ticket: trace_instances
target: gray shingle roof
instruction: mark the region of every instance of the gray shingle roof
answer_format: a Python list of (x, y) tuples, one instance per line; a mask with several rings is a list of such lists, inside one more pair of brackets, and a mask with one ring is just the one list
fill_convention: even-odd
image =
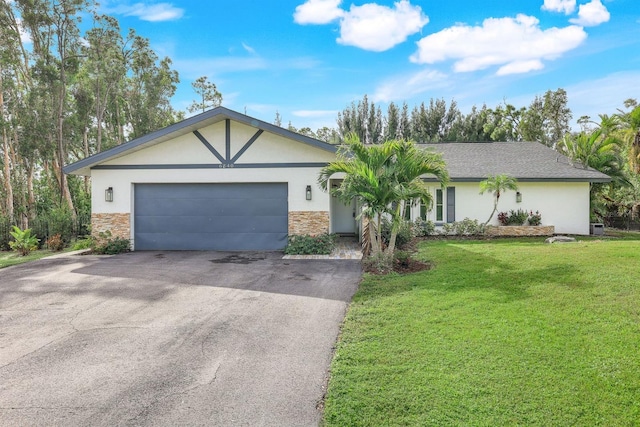
[(567, 157), (548, 147), (536, 142), (490, 142), (488, 143), (446, 143), (420, 144), (420, 147), (430, 148), (437, 152), (442, 153), (447, 165), (450, 176), (453, 181), (481, 181), (491, 175), (506, 174), (514, 177), (521, 181), (566, 181), (589, 182), (610, 182), (610, 177), (591, 168), (585, 169), (578, 165), (572, 166)]

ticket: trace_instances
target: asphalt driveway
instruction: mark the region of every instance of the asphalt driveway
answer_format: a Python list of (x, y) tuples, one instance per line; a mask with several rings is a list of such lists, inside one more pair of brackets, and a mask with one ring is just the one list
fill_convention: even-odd
[(317, 406), (322, 398), (333, 347), (347, 306), (362, 275), (358, 261), (282, 260), (280, 253), (161, 252), (136, 252), (110, 257), (70, 255), (0, 270), (0, 425), (95, 426), (133, 425), (284, 426), (316, 426), (321, 418)]

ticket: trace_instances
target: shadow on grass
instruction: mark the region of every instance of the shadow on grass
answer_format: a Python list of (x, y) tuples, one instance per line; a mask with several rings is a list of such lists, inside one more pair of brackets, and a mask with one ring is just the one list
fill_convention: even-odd
[[(533, 267), (527, 261), (527, 257), (536, 256), (537, 252), (528, 251), (518, 248), (519, 244), (531, 245), (541, 243), (539, 239), (501, 239), (494, 241), (473, 241), (451, 240), (419, 244), (419, 252), (414, 256), (423, 261), (431, 262), (435, 265), (431, 270), (405, 275), (392, 274), (385, 276), (368, 275), (362, 283), (353, 301), (363, 301), (390, 296), (419, 289), (440, 293), (476, 291), (496, 292), (496, 302), (507, 302), (524, 299), (530, 297), (530, 288), (542, 283), (562, 286), (581, 287), (587, 286), (580, 280), (576, 267), (570, 263), (557, 259), (545, 265)], [(478, 245), (489, 245), (494, 246), (511, 245), (513, 251), (523, 250), (522, 262), (505, 262), (488, 253), (469, 249)], [(506, 250), (501, 247), (500, 251)]]

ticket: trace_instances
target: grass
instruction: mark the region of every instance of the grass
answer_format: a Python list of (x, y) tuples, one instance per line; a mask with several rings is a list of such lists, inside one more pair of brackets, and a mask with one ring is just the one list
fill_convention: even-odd
[(640, 424), (640, 281), (638, 277), (640, 262), (640, 242), (637, 235), (625, 235), (625, 239), (591, 240), (570, 244), (543, 244), (540, 239), (482, 241), (431, 241), (420, 244), (419, 257), (434, 263), (434, 269), (409, 275), (365, 276), (348, 312), (332, 365), (324, 419), (325, 426), (413, 426), (446, 425), (483, 426), (508, 425), (549, 425), (630, 426)]
[[(40, 259), (49, 256), (61, 253), (49, 250), (38, 250), (36, 251), (32, 251), (29, 255), (25, 256), (21, 256), (19, 253), (11, 251), (0, 251), (0, 268), (3, 268), (24, 263)], [(68, 248), (63, 251), (69, 251), (73, 249)]]

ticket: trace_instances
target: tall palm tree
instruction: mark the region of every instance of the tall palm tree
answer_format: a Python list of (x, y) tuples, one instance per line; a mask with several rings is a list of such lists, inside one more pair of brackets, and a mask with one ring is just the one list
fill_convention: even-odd
[(517, 181), (515, 178), (505, 174), (498, 174), (500, 175), (490, 176), (485, 180), (480, 182), (480, 194), (484, 194), (486, 192), (492, 193), (494, 197), (494, 207), (489, 218), (485, 223), (484, 226), (488, 225), (497, 211), (499, 200), (502, 194), (508, 190), (518, 191)]
[(392, 164), (393, 188), (396, 200), (395, 211), (393, 215), (392, 231), (388, 249), (389, 253), (393, 253), (397, 235), (407, 201), (419, 201), (429, 209), (433, 202), (433, 197), (428, 187), (421, 177), (431, 174), (444, 188), (449, 179), (448, 171), (441, 155), (432, 151), (419, 149), (412, 141), (398, 140), (390, 142), (395, 146), (395, 156)]
[(392, 255), (395, 248), (395, 242), (402, 215), (402, 207), (405, 201), (419, 199), (429, 204), (432, 200), (428, 189), (420, 177), (427, 174), (433, 175), (444, 185), (449, 180), (446, 166), (440, 154), (419, 150), (413, 142), (401, 140), (390, 140), (378, 145), (364, 145), (354, 133), (345, 137), (345, 144), (339, 153), (339, 158), (322, 169), (318, 179), (320, 186), (326, 191), (331, 177), (337, 173), (344, 173), (345, 177), (340, 186), (331, 192), (343, 201), (351, 202), (355, 197), (363, 208), (362, 215), (371, 224), (375, 222), (378, 227), (369, 227), (369, 238), (371, 242), (373, 255), (383, 254), (381, 228), (381, 218), (387, 214), (392, 220), (392, 231), (390, 241), (386, 251), (386, 255)]
[(622, 134), (623, 140), (627, 143), (628, 151), (629, 164), (633, 172), (640, 175), (640, 106), (637, 106), (628, 100), (625, 105), (635, 106), (630, 112), (620, 112), (618, 116), (623, 125)]
[(614, 136), (605, 136), (602, 129), (597, 129), (589, 134), (582, 133), (576, 136), (566, 136), (558, 147), (561, 152), (575, 162), (579, 162), (581, 167), (586, 168), (592, 168), (609, 175), (616, 184), (625, 185), (628, 183), (624, 171), (624, 159), (621, 153), (621, 148), (622, 142)]

